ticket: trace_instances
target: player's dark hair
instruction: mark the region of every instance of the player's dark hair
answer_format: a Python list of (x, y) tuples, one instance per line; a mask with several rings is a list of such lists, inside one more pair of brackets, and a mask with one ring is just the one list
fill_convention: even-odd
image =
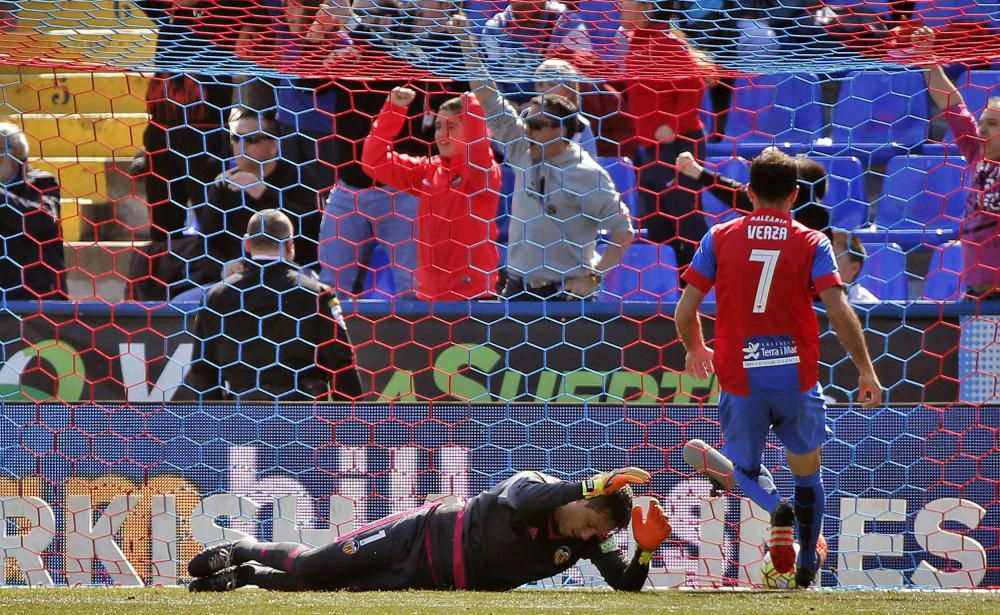
[(795, 160), (798, 174), (800, 190), (796, 205), (803, 205), (810, 202), (819, 202), (824, 198), (828, 186), (826, 169), (815, 160), (799, 156)]
[(754, 159), (750, 167), (750, 187), (758, 199), (767, 204), (779, 204), (789, 197), (796, 189), (798, 185), (798, 170), (795, 160), (774, 147), (766, 150)]
[(598, 511), (613, 521), (616, 530), (626, 528), (629, 524), (631, 520), (631, 513), (633, 506), (633, 493), (631, 488), (627, 486), (612, 494), (593, 498), (587, 501), (587, 506)]
[[(830, 237), (830, 214), (828, 208), (823, 205), (815, 203), (806, 203), (808, 204), (794, 207), (792, 212), (794, 219), (808, 228), (820, 231)], [(800, 195), (802, 190), (800, 186)]]
[(545, 94), (531, 99), (530, 104), (537, 105), (544, 115), (559, 121), (562, 125), (564, 138), (570, 139), (582, 129), (578, 116), (578, 107), (573, 101), (566, 97), (558, 94)]

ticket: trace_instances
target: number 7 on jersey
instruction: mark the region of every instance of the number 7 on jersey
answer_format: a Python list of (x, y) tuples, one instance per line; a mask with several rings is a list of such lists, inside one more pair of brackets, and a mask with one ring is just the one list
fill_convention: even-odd
[(753, 249), (750, 254), (749, 262), (761, 262), (763, 265), (755, 297), (753, 309), (753, 313), (763, 313), (765, 312), (774, 275), (781, 250)]

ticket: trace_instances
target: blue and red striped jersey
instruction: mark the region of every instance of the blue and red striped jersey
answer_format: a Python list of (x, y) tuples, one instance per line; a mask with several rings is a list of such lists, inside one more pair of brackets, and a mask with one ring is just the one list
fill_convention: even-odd
[(788, 213), (774, 209), (759, 209), (746, 216), (715, 227), (703, 238), (691, 265), (683, 276), (688, 283), (707, 294), (715, 285), (717, 308), (714, 364), (722, 390), (732, 394), (772, 396), (803, 392), (815, 386), (818, 379), (819, 331), (813, 301), (815, 294), (835, 286), (843, 286), (829, 239), (821, 232), (812, 230), (793, 220)]

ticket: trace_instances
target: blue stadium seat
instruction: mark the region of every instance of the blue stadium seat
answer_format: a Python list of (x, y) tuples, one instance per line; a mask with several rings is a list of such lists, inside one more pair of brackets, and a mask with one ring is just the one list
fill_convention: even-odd
[(965, 191), (963, 187), (964, 160), (956, 157), (920, 156), (899, 156), (890, 160), (885, 171), (885, 178), (874, 222), (877, 227), (890, 230), (911, 230), (942, 229), (957, 232), (964, 213)]
[(701, 104), (700, 118), (705, 127), (705, 135), (711, 135), (714, 133), (716, 124), (716, 111), (712, 103), (711, 89), (707, 88)]
[(810, 156), (824, 167), (828, 174), (826, 194), (822, 202), (831, 209), (831, 225), (837, 228), (850, 230), (868, 223), (869, 207), (866, 192), (864, 167), (858, 158), (851, 156)]
[(842, 82), (838, 100), (833, 109), (833, 128), (831, 136), (834, 143), (861, 147), (862, 151), (884, 149), (894, 144), (907, 148), (922, 144), (927, 135), (929, 108), (927, 88), (923, 75), (915, 71), (890, 73), (878, 71), (854, 73)]
[(962, 260), (960, 243), (954, 242), (933, 250), (927, 275), (925, 279), (924, 294), (925, 299), (937, 301), (951, 301), (960, 299), (960, 273), (962, 269)]
[[(1000, 70), (978, 70), (962, 72), (955, 81), (966, 105), (977, 119), (985, 108), (989, 97), (1000, 96)], [(946, 152), (956, 156), (960, 155), (959, 151), (954, 144), (954, 136), (948, 123), (944, 122), (946, 130), (942, 143), (927, 143), (921, 148), (921, 153), (931, 155), (942, 155)]]
[(989, 0), (915, 0), (913, 8), (913, 16), (920, 19), (925, 25), (932, 27), (940, 27), (954, 24), (960, 22), (979, 22), (989, 25), (996, 25), (1000, 14), (1000, 4)]
[(601, 301), (655, 302), (660, 301), (675, 301), (679, 298), (678, 277), (678, 268), (675, 253), (670, 246), (637, 241), (629, 247), (621, 264), (613, 269), (604, 276), (603, 288), (599, 295)]
[(736, 141), (738, 146), (765, 143), (775, 143), (810, 144), (821, 135), (823, 125), (822, 110), (817, 101), (822, 100), (818, 79), (812, 74), (794, 75), (767, 75), (736, 79), (733, 100), (725, 131), (726, 136)]
[(1000, 71), (994, 70), (967, 71), (960, 79), (957, 84), (968, 109), (978, 118), (981, 113), (985, 108), (989, 97), (1000, 96)]
[[(828, 188), (822, 203), (831, 208), (831, 224), (837, 228), (852, 229), (867, 223), (869, 210), (866, 193), (864, 170), (862, 163), (858, 158), (850, 156), (826, 156), (814, 155), (810, 157), (823, 165), (828, 173)], [(739, 181), (746, 182), (749, 178), (749, 160), (734, 158), (710, 157), (706, 161), (707, 167)], [(716, 216), (715, 223), (723, 222), (735, 216), (728, 204), (724, 204), (706, 192), (702, 198), (702, 206), (706, 213)]]
[(908, 281), (906, 271), (906, 253), (896, 244), (865, 244), (868, 256), (856, 281), (873, 293), (878, 299), (888, 301), (904, 301), (908, 299)]
[[(725, 157), (710, 157), (705, 160), (705, 165), (707, 170), (716, 172), (741, 182), (746, 183), (749, 179), (749, 165), (750, 161), (743, 158)], [(707, 189), (702, 193), (701, 202), (701, 207), (708, 216), (706, 218), (710, 226), (725, 222), (740, 215), (731, 207), (731, 202), (724, 203), (715, 197)]]
[(633, 217), (637, 220), (641, 218), (637, 187), (637, 172), (634, 164), (629, 158), (599, 157), (598, 161), (608, 172), (618, 191), (627, 205)]
[(368, 270), (361, 268), (362, 274), (366, 274), (365, 289), (358, 298), (362, 299), (386, 301), (391, 300), (396, 293), (395, 283), (392, 273), (392, 267), (390, 259), (383, 246), (379, 245), (372, 249), (368, 264)]
[(508, 240), (509, 218), (511, 203), (514, 187), (515, 177), (515, 173), (513, 168), (506, 164), (501, 164), (502, 177), (496, 222), (498, 233), (498, 243), (506, 245)]

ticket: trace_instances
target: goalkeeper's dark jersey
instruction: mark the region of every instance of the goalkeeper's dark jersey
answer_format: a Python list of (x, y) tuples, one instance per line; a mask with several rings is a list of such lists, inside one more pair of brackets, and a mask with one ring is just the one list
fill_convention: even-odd
[[(522, 472), (472, 499), (463, 508), (451, 507), (437, 511), (438, 523), (434, 523), (431, 531), (434, 557), (442, 550), (453, 549), (436, 562), (432, 555), (432, 565), (439, 579), (453, 577), (455, 587), (477, 590), (505, 590), (561, 573), (572, 567), (581, 559), (590, 559), (612, 587), (622, 590), (640, 590), (646, 579), (649, 566), (638, 563), (638, 554), (628, 564), (612, 538), (584, 540), (558, 535), (553, 513), (556, 508), (583, 498), (579, 482), (564, 482), (539, 472)], [(454, 516), (462, 531), (454, 530), (453, 536), (442, 536), (448, 532), (440, 521)], [(454, 547), (459, 541), (461, 545), (460, 561), (456, 561), (459, 552)], [(440, 563), (445, 563), (450, 570), (441, 570)]]

